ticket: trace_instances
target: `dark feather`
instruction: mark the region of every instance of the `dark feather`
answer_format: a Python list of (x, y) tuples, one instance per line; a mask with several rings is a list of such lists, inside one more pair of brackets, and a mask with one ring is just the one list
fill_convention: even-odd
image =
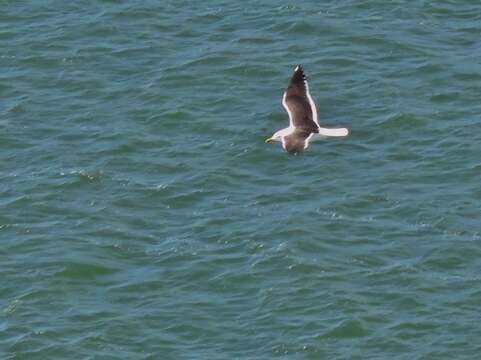
[(306, 144), (306, 140), (313, 131), (305, 130), (301, 128), (297, 128), (293, 133), (289, 135), (284, 137), (283, 142), (283, 146), (286, 151), (290, 153), (298, 153), (304, 151)]
[(290, 81), (285, 94), (285, 105), (291, 113), (291, 120), (294, 127), (302, 128), (310, 132), (318, 132), (318, 127), (313, 119), (313, 115), (307, 95), (306, 83), (306, 79), (303, 68), (299, 64)]

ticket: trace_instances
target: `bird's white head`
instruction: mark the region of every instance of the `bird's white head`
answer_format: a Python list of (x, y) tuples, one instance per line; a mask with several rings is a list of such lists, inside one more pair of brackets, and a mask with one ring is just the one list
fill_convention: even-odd
[(282, 138), (285, 136), (289, 135), (292, 131), (292, 129), (290, 128), (286, 128), (280, 130), (275, 133), (269, 138), (265, 140), (266, 143), (270, 143), (274, 141), (282, 141)]

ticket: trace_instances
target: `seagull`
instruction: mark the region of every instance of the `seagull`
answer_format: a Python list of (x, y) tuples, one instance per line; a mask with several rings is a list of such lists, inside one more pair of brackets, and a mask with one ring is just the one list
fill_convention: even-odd
[(316, 105), (311, 97), (307, 80), (302, 65), (298, 65), (295, 69), (289, 84), (283, 95), (282, 103), (289, 116), (289, 127), (279, 130), (264, 142), (280, 141), (284, 149), (290, 153), (298, 153), (304, 151), (310, 144), (310, 142), (328, 137), (344, 137), (348, 136), (350, 132), (348, 128), (328, 128), (320, 127)]

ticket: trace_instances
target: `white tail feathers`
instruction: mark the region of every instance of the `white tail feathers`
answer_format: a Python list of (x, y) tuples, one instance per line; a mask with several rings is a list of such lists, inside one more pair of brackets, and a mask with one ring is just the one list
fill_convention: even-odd
[(332, 137), (344, 137), (349, 135), (349, 129), (345, 128), (334, 128), (332, 129), (319, 127), (319, 135), (323, 136)]

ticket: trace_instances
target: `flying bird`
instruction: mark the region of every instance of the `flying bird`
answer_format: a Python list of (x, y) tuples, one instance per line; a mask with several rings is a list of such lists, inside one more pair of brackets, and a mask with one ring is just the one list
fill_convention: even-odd
[(320, 127), (316, 105), (310, 94), (307, 80), (302, 65), (298, 65), (295, 69), (288, 86), (284, 93), (282, 103), (289, 116), (289, 127), (279, 130), (264, 142), (280, 141), (284, 149), (290, 153), (298, 153), (304, 151), (309, 146), (311, 142), (328, 137), (345, 137), (349, 135), (349, 128), (328, 128)]

